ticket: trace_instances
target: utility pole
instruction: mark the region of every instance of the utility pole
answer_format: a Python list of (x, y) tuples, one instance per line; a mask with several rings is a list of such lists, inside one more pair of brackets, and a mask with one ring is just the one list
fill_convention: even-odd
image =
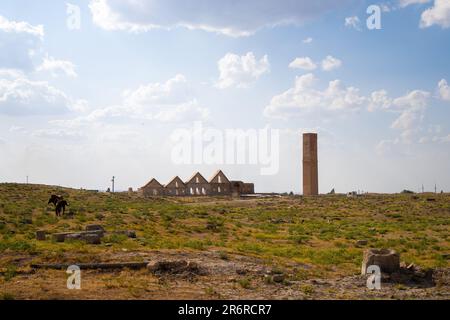
[(29, 183), (28, 174), (26, 177), (26, 184), (28, 184)]
[(435, 182), (435, 195), (437, 192), (437, 186)]
[(112, 193), (114, 193), (114, 188), (115, 176), (113, 176), (111, 182), (112, 180)]
[(422, 193), (424, 193), (424, 187), (422, 183)]

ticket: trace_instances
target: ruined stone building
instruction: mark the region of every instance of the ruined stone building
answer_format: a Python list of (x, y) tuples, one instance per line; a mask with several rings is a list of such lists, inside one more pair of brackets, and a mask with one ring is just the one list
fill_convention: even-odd
[(212, 196), (229, 195), (252, 194), (254, 193), (254, 183), (245, 183), (241, 181), (230, 181), (222, 171), (219, 170), (207, 181), (198, 171), (185, 182), (176, 176), (167, 184), (163, 185), (153, 178), (145, 185), (139, 189), (139, 192), (145, 196)]
[(143, 190), (142, 191), (145, 196), (161, 196), (165, 194), (165, 190), (164, 186), (155, 179), (153, 178), (143, 187), (139, 190)]

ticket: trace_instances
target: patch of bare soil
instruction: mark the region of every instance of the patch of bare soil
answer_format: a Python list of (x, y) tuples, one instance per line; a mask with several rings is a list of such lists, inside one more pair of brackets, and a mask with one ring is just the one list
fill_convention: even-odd
[[(217, 251), (187, 251), (161, 250), (159, 251), (119, 252), (102, 255), (96, 262), (119, 262), (148, 261), (152, 262), (151, 267), (138, 270), (121, 269), (113, 270), (81, 270), (81, 290), (69, 290), (66, 285), (68, 275), (65, 270), (39, 269), (35, 270), (27, 268), (28, 259), (18, 256), (16, 260), (21, 262), (23, 268), (10, 279), (0, 276), (0, 296), (17, 299), (375, 299), (450, 299), (450, 268), (444, 268), (426, 272), (421, 270), (406, 270), (390, 276), (383, 276), (380, 290), (371, 290), (367, 288), (365, 276), (357, 275), (324, 279), (311, 279), (299, 280), (294, 277), (295, 270), (311, 268), (305, 265), (292, 265), (286, 270), (276, 270), (264, 261), (253, 257), (230, 254), (226, 255)], [(61, 259), (75, 263), (79, 260), (86, 260), (82, 256), (76, 257), (72, 256)]]

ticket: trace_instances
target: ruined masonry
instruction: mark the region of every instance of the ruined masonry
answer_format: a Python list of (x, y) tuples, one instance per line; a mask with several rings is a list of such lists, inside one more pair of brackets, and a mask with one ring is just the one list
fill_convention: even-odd
[(140, 193), (145, 196), (203, 196), (226, 195), (254, 194), (254, 183), (245, 183), (241, 181), (230, 181), (221, 170), (218, 170), (208, 182), (199, 172), (197, 172), (185, 182), (176, 176), (165, 185), (163, 185), (153, 178), (144, 186), (139, 189)]
[(318, 195), (318, 168), (317, 145), (317, 133), (304, 133), (303, 136), (303, 194), (308, 196), (311, 195)]

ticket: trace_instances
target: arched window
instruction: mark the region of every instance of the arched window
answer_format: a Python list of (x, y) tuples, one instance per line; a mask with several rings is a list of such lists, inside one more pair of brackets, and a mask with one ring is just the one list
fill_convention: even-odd
[(219, 185), (218, 190), (219, 194), (221, 191), (221, 187)]

